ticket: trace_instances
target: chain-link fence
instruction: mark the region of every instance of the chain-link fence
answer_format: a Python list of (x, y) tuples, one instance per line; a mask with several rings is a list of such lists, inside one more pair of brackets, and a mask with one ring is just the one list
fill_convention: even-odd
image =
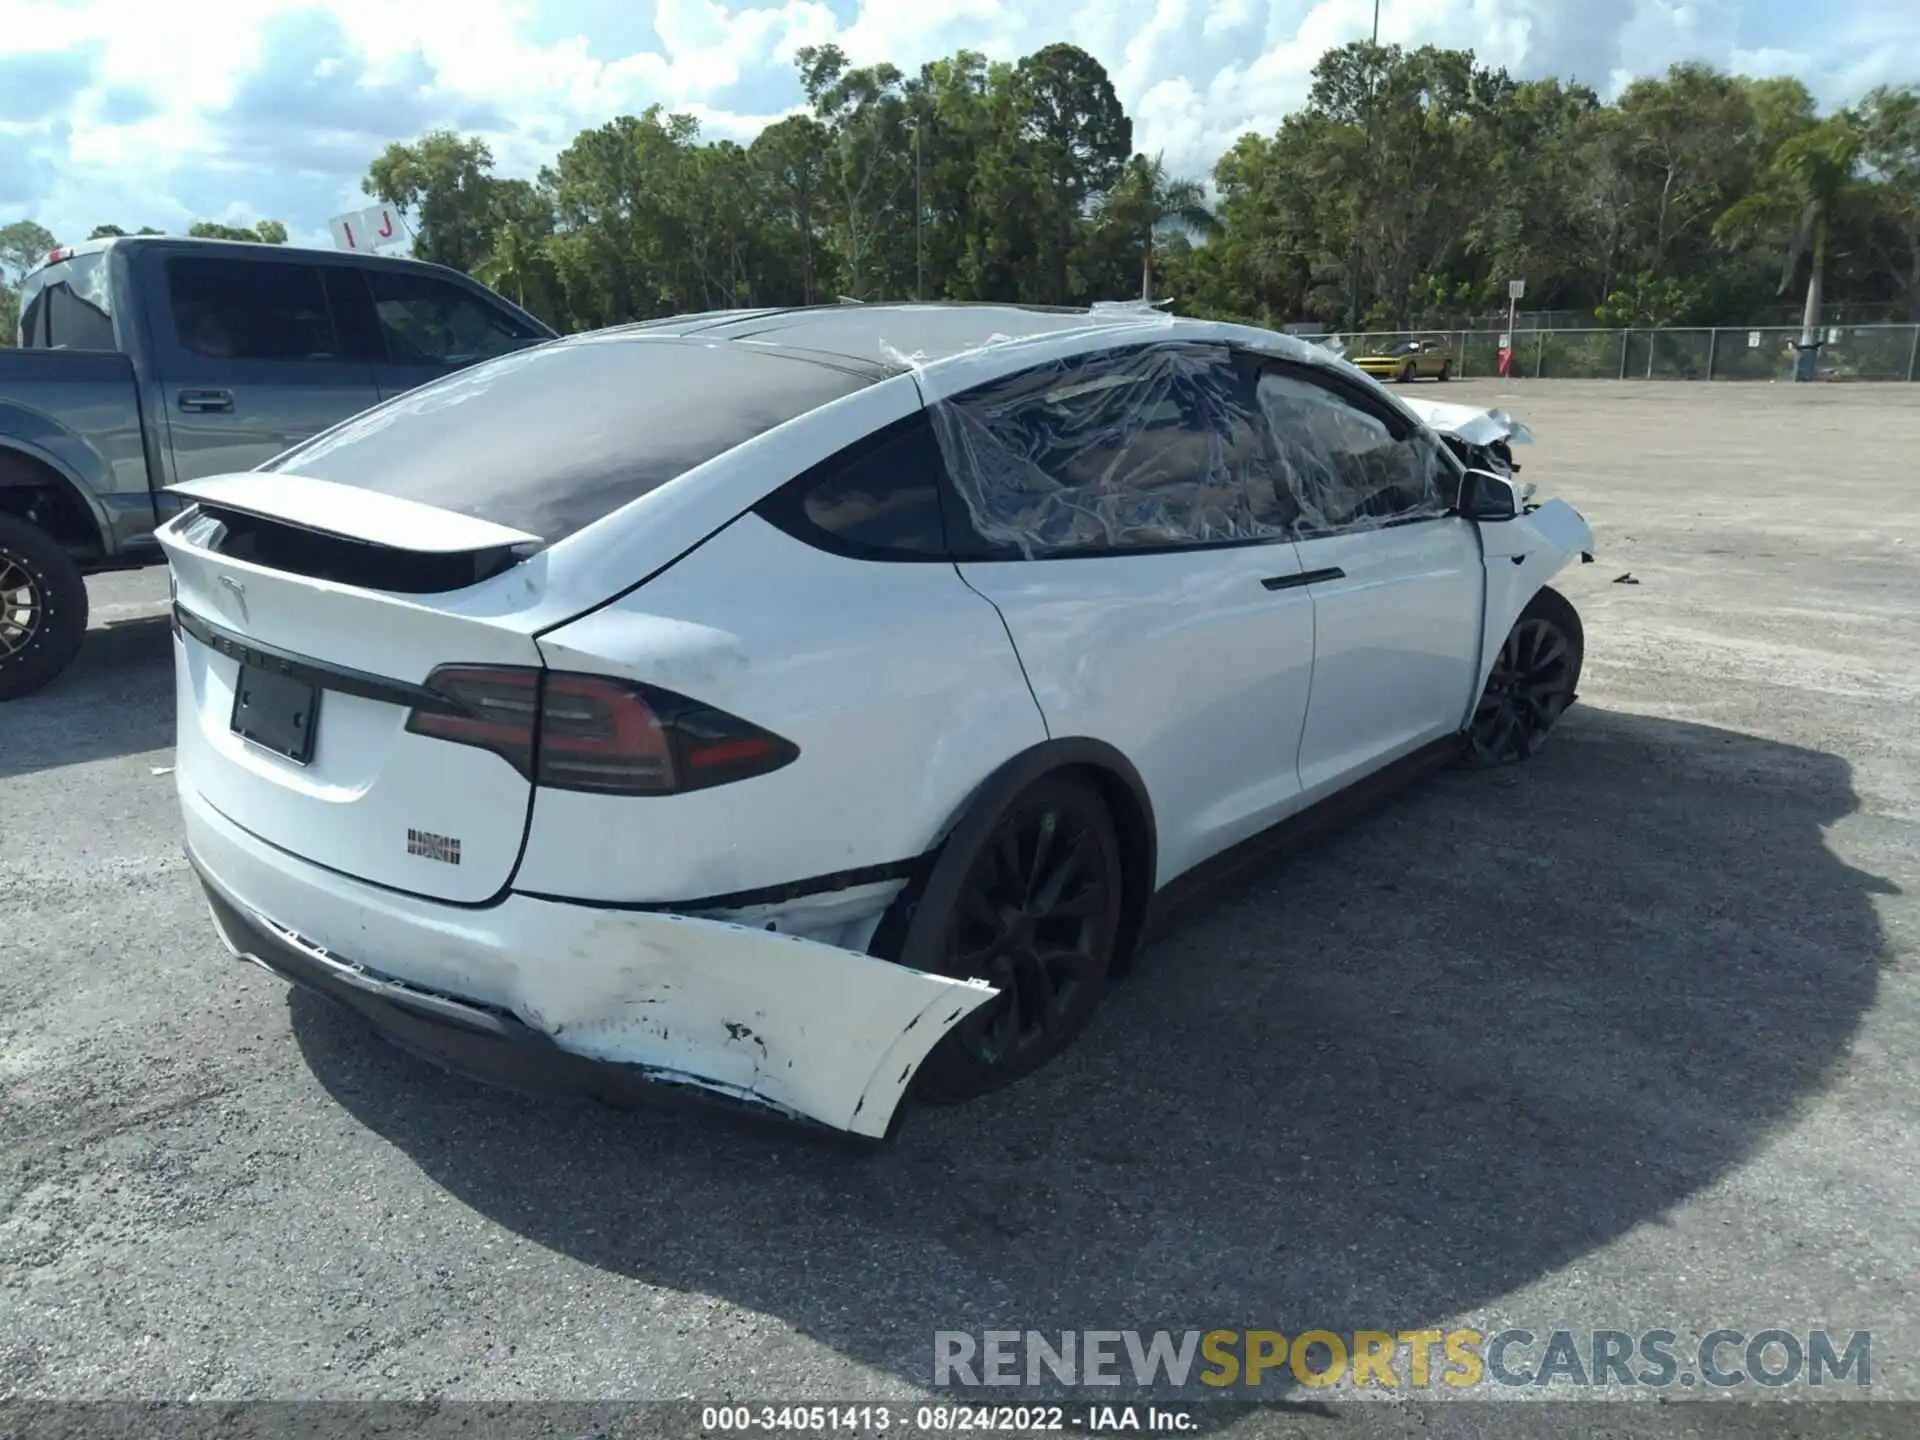
[[(1909, 324), (1907, 307), (1902, 303), (1833, 302), (1822, 307), (1822, 327), (1854, 327)], [(1521, 310), (1513, 317), (1516, 328), (1523, 332), (1534, 329), (1587, 330), (1596, 328), (1594, 315), (1591, 309)], [(1424, 317), (1433, 325), (1446, 330), (1503, 330), (1509, 318), (1505, 308), (1476, 314), (1433, 312)], [(1754, 322), (1763, 328), (1791, 327), (1797, 330), (1802, 321), (1802, 307), (1797, 302), (1756, 316)]]
[[(1758, 328), (1634, 329), (1519, 329), (1513, 335), (1513, 352), (1508, 373), (1519, 378), (1734, 380), (1792, 381), (1801, 331), (1799, 326)], [(1820, 380), (1913, 381), (1920, 378), (1920, 325), (1862, 325), (1821, 330), (1816, 374)], [(1349, 358), (1388, 353), (1408, 341), (1440, 339), (1451, 345), (1450, 374), (1457, 379), (1498, 375), (1502, 332), (1486, 330), (1459, 330), (1315, 337), (1322, 343), (1342, 347)]]

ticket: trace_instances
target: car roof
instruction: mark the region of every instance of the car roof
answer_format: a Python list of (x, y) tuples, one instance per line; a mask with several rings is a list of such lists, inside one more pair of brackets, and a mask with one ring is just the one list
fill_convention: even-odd
[(864, 304), (853, 302), (803, 307), (714, 310), (636, 322), (561, 340), (560, 344), (609, 341), (622, 337), (648, 341), (733, 342), (774, 349), (797, 359), (808, 359), (865, 374), (874, 380), (1014, 347), (1020, 342), (1073, 335), (1110, 336), (1116, 344), (1131, 339), (1257, 341), (1262, 347), (1299, 359), (1326, 360), (1326, 352), (1290, 336), (1174, 316), (1135, 302), (1076, 308), (948, 301)]

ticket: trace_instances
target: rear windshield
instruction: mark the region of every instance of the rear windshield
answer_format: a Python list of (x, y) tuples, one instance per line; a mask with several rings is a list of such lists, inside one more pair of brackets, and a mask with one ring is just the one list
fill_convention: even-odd
[(107, 254), (97, 251), (75, 256), (42, 270), (22, 285), (20, 343), (23, 347), (113, 351), (117, 345), (112, 321)]
[(739, 344), (609, 335), (543, 346), (496, 359), (419, 388), (325, 432), (264, 467), (379, 491), (517, 529), (555, 543), (714, 457), (809, 411), (873, 382), (827, 366)]

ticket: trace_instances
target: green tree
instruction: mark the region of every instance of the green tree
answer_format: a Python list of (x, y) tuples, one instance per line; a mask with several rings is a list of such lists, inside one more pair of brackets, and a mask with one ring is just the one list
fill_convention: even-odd
[(42, 264), (59, 243), (51, 232), (32, 220), (20, 220), (0, 227), (0, 280), (16, 286), (26, 273)]
[(16, 343), (19, 318), (19, 285), (24, 276), (41, 264), (58, 243), (53, 234), (35, 222), (22, 220), (0, 227), (0, 344), (11, 346)]
[(912, 136), (902, 72), (890, 63), (851, 70), (838, 46), (804, 47), (796, 55), (806, 96), (830, 138), (825, 171), (831, 202), (829, 227), (840, 262), (839, 289), (853, 299), (895, 298), (910, 294), (915, 273)]
[(473, 277), (512, 299), (524, 309), (528, 306), (528, 288), (540, 259), (541, 241), (512, 226), (503, 225), (492, 234), (489, 254), (474, 268)]
[(1864, 145), (1859, 119), (1847, 111), (1799, 130), (1780, 143), (1763, 173), (1763, 187), (1740, 198), (1722, 214), (1715, 228), (1725, 237), (1760, 235), (1786, 238), (1786, 257), (1779, 288), (1783, 295), (1792, 284), (1804, 255), (1810, 258), (1795, 379), (1812, 379), (1822, 312), (1823, 285), (1831, 230), (1857, 189), (1856, 171)]
[(811, 116), (799, 115), (786, 118), (762, 130), (747, 153), (755, 173), (752, 180), (766, 207), (771, 244), (789, 246), (798, 272), (800, 304), (813, 304), (818, 298), (821, 273), (832, 267), (822, 251), (831, 136), (825, 126)]
[(187, 232), (190, 237), (280, 245), (286, 243), (288, 236), (285, 224), (276, 220), (263, 220), (253, 227), (240, 227), (212, 221), (198, 221), (191, 223)]
[(806, 112), (774, 123), (747, 145), (704, 139), (694, 118), (653, 108), (580, 132), (532, 182), (497, 177), (484, 142), (443, 130), (388, 149), (370, 167), (365, 188), (409, 213), (419, 255), (473, 271), (557, 325), (600, 325), (692, 308), (908, 297), (1081, 304), (1133, 290), (1175, 293), (1185, 311), (1276, 325), (1302, 319), (1395, 327), (1501, 323), (1508, 280), (1526, 279), (1529, 305), (1599, 314), (1608, 323), (1760, 323), (1778, 302), (1781, 251), (1821, 250), (1819, 289), (1845, 305), (1905, 301), (1920, 318), (1920, 91), (1884, 90), (1860, 105), (1861, 165), (1833, 203), (1812, 208), (1819, 136), (1832, 133), (1805, 84), (1789, 77), (1743, 77), (1693, 63), (1633, 81), (1611, 105), (1585, 87), (1550, 78), (1518, 82), (1464, 50), (1348, 44), (1320, 57), (1306, 103), (1267, 134), (1239, 136), (1211, 169), (1213, 205), (1132, 149), (1132, 123), (1097, 59), (1059, 43), (1007, 62), (964, 50), (906, 72), (888, 63), (856, 67), (832, 44), (796, 54)]
[(1156, 235), (1170, 228), (1192, 235), (1211, 237), (1219, 233), (1221, 223), (1207, 204), (1202, 183), (1168, 175), (1162, 152), (1151, 157), (1134, 155), (1103, 200), (1103, 216), (1140, 248), (1140, 299), (1152, 302)]
[(1018, 62), (1010, 77), (1016, 129), (1006, 161), (1022, 170), (1032, 223), (1031, 299), (1059, 304), (1090, 297), (1087, 284), (1075, 284), (1071, 264), (1093, 206), (1118, 184), (1132, 150), (1132, 123), (1117, 97), (1105, 68), (1086, 51), (1070, 44), (1052, 44)]
[(564, 293), (553, 261), (554, 211), (550, 198), (526, 180), (512, 179), (494, 182), (487, 254), (472, 270), (475, 277), (558, 328), (565, 322)]
[(1880, 219), (1870, 246), (1881, 268), (1904, 299), (1909, 320), (1920, 322), (1920, 85), (1901, 88), (1881, 87), (1867, 94), (1860, 108), (1861, 157), (1871, 184), (1869, 195)]
[(489, 252), (494, 209), (493, 155), (485, 140), (438, 128), (409, 144), (391, 143), (372, 163), (361, 185), (365, 194), (396, 208), (406, 217), (415, 235), (413, 253), (418, 258), (469, 271)]

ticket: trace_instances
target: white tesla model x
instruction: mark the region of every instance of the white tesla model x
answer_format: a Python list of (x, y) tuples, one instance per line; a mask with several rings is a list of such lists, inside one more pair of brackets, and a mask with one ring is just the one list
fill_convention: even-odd
[(1593, 543), (1586, 522), (1561, 500), (1532, 505), (1507, 474), (1465, 468), (1444, 437), (1340, 359), (1281, 334), (1115, 307), (1069, 313), (998, 306), (847, 306), (705, 314), (576, 336), (489, 362), (386, 402), (252, 471), (179, 485), (191, 504), (161, 532), (175, 583), (179, 789), (189, 852), (230, 950), (355, 1008), (398, 1041), (479, 1074), (690, 1085), (868, 1138), (885, 1135), (909, 1090), (948, 1100), (994, 1089), (1055, 1056), (1085, 1024), (1173, 884), (1247, 854), (1337, 797), (1453, 754), (1493, 762), (1530, 755), (1574, 696), (1584, 645), (1576, 612), (1544, 582)]

